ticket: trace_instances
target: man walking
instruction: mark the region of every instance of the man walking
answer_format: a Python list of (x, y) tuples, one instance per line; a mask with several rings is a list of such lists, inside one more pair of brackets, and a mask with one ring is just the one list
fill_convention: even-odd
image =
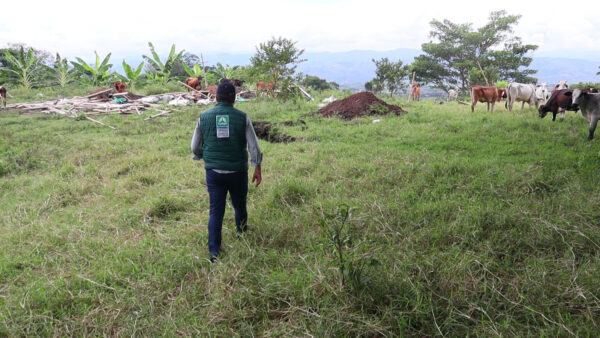
[(262, 182), (261, 169), (262, 155), (255, 132), (250, 119), (245, 113), (233, 107), (236, 95), (234, 85), (226, 82), (219, 85), (217, 91), (217, 103), (214, 107), (203, 112), (199, 117), (191, 143), (191, 149), (197, 159), (204, 159), (206, 174), (206, 181), (210, 202), (210, 213), (208, 225), (208, 246), (211, 263), (219, 256), (221, 247), (222, 224), (225, 211), (227, 193), (229, 192), (235, 213), (236, 231), (240, 233), (247, 230), (247, 221), (248, 163), (248, 150), (251, 156), (251, 164), (255, 167), (252, 180), (256, 187)]

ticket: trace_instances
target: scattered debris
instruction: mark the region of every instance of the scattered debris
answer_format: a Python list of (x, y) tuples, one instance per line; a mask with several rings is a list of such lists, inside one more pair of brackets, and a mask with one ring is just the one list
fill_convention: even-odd
[(326, 117), (338, 116), (344, 119), (348, 120), (365, 115), (376, 114), (384, 114), (393, 113), (397, 115), (407, 114), (400, 106), (392, 105), (388, 104), (384, 101), (378, 98), (372, 92), (360, 92), (341, 100), (337, 100), (318, 110), (316, 113), (320, 114)]

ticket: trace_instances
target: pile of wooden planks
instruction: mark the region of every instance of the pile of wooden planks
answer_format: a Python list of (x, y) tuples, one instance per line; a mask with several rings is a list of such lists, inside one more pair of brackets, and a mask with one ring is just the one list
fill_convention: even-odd
[[(134, 113), (141, 114), (141, 111), (157, 106), (156, 104), (147, 103), (137, 100), (129, 101), (125, 103), (118, 103), (111, 100), (99, 100), (95, 98), (111, 90), (111, 89), (106, 90), (81, 97), (74, 97), (70, 99), (62, 99), (37, 103), (18, 103), (7, 105), (6, 109), (22, 109), (24, 114), (34, 114), (41, 113), (62, 115), (76, 118), (78, 114), (93, 115), (110, 114), (114, 113), (123, 114), (130, 114)], [(117, 93), (114, 97), (124, 96), (126, 97), (128, 93)]]

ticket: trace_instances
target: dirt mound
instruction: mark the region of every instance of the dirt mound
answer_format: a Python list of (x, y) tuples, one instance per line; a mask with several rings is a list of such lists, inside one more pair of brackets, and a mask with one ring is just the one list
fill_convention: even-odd
[(253, 126), (256, 134), (258, 138), (274, 143), (282, 143), (292, 142), (296, 140), (294, 137), (286, 135), (280, 132), (275, 125), (269, 122), (263, 121), (252, 121)]
[(385, 101), (379, 99), (372, 92), (359, 92), (344, 99), (335, 101), (317, 111), (317, 113), (327, 117), (338, 116), (344, 119), (348, 120), (365, 115), (384, 114), (393, 113), (397, 115), (401, 115), (407, 113), (399, 106), (387, 104)]

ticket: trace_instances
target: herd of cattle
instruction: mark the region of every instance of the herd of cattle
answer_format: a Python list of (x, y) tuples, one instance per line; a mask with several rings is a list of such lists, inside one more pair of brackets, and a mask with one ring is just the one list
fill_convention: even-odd
[[(509, 83), (506, 89), (500, 88), (493, 86), (472, 86), (470, 91), (471, 103), (471, 111), (474, 112), (474, 108), (477, 102), (487, 103), (487, 111), (493, 111), (495, 103), (500, 101), (506, 99), (505, 107), (511, 112), (516, 102), (522, 102), (521, 111), (522, 113), (525, 103), (538, 109), (539, 117), (544, 118), (548, 112), (552, 112), (553, 116), (552, 121), (555, 121), (557, 113), (560, 113), (563, 119), (566, 110), (574, 111), (581, 110), (582, 114), (589, 122), (589, 131), (588, 140), (593, 139), (593, 135), (600, 115), (600, 96), (597, 89), (593, 88), (573, 89), (568, 88), (566, 81), (561, 81), (548, 93), (547, 83), (542, 83), (537, 85), (517, 83)], [(451, 89), (448, 96), (448, 100), (457, 98), (457, 90)]]

